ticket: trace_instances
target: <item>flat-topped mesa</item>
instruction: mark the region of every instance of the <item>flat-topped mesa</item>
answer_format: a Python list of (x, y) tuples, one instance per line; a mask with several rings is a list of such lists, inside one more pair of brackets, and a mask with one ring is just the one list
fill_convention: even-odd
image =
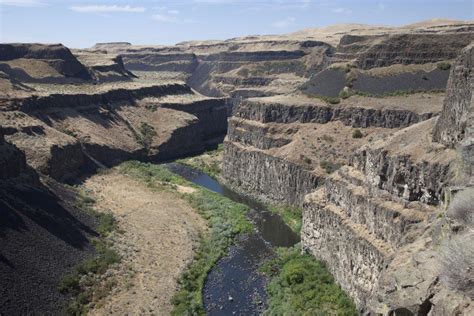
[(74, 53), (80, 62), (86, 66), (91, 70), (91, 74), (94, 80), (97, 82), (127, 81), (137, 77), (125, 68), (122, 57), (118, 55), (102, 53), (95, 53), (87, 51), (75, 50)]
[(83, 64), (81, 64), (68, 48), (60, 44), (51, 45), (37, 44), (0, 44), (0, 70), (8, 74), (13, 78), (26, 82), (63, 82), (66, 80), (87, 81), (92, 79), (90, 72)]

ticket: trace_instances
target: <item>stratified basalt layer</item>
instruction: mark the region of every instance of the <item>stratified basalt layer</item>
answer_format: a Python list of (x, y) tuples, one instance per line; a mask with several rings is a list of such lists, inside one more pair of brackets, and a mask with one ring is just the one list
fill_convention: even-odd
[(163, 54), (150, 52), (148, 53), (131, 53), (123, 55), (124, 61), (128, 69), (142, 71), (166, 71), (177, 72), (192, 73), (197, 66), (197, 58), (195, 54), (189, 54), (183, 53), (179, 54), (165, 53)]
[(364, 225), (354, 223), (341, 207), (331, 204), (326, 204), (324, 197), (326, 190), (321, 188), (320, 190), (308, 195), (303, 206), (303, 228), (301, 236), (303, 248), (325, 262), (328, 268), (342, 287), (355, 301), (359, 309), (364, 309), (367, 298), (375, 291), (377, 281), (385, 263), (393, 253), (393, 247), (371, 235)]
[(333, 121), (340, 121), (347, 125), (365, 128), (373, 126), (387, 128), (393, 128), (406, 127), (418, 122), (426, 120), (437, 114), (436, 109), (432, 112), (426, 112), (420, 113), (414, 110), (390, 108), (385, 106), (383, 108), (359, 107), (351, 104), (349, 99), (346, 105), (325, 105), (324, 102), (317, 100), (313, 101), (303, 98), (303, 102), (295, 101), (303, 97), (294, 96), (294, 105), (292, 105), (291, 95), (280, 102), (281, 97), (269, 98), (257, 98), (244, 101), (234, 112), (235, 116), (264, 123), (272, 122), (283, 123), (290, 123), (294, 122), (307, 123), (319, 123), (323, 124)]
[(29, 164), (39, 171), (59, 180), (67, 179), (75, 176), (91, 166), (112, 166), (124, 160), (135, 159), (161, 161), (180, 157), (187, 154), (202, 152), (207, 148), (221, 142), (227, 129), (227, 105), (225, 99), (213, 99), (195, 94), (186, 84), (165, 84), (131, 88), (125, 88), (106, 90), (106, 86), (100, 87), (95, 92), (33, 96), (22, 99), (8, 100), (0, 113), (0, 117), (9, 141), (14, 143), (25, 152)]
[(123, 101), (134, 102), (135, 100), (153, 96), (157, 97), (162, 96), (180, 94), (187, 94), (192, 93), (190, 88), (186, 85), (179, 83), (171, 83), (173, 84), (151, 85), (146, 85), (129, 88), (114, 88), (103, 91), (94, 91), (91, 93), (56, 93), (38, 96), (34, 95), (29, 98), (5, 100), (0, 105), (6, 110), (20, 110), (24, 112), (28, 112), (37, 110), (41, 111), (52, 107), (59, 108), (57, 107), (71, 108), (82, 107), (94, 104), (106, 104), (112, 102), (118, 102)]
[(352, 164), (364, 172), (372, 186), (386, 190), (392, 194), (410, 201), (418, 200), (430, 204), (437, 204), (443, 201), (444, 189), (453, 175), (449, 165), (455, 158), (455, 153), (431, 141), (431, 131), (437, 119), (434, 118), (410, 127), (397, 133), (387, 141), (376, 143), (357, 152), (352, 159)]
[(236, 143), (227, 141), (225, 144), (223, 159), (226, 162), (223, 167), (223, 173), (228, 184), (244, 192), (260, 199), (280, 203), (299, 205), (303, 199), (304, 195), (310, 192), (316, 187), (321, 180), (319, 176), (306, 169), (292, 162), (279, 157), (275, 157), (255, 148), (244, 147)]
[(467, 129), (471, 128), (470, 132), (472, 133), (472, 119), (474, 111), (473, 91), (474, 83), (474, 43), (464, 49), (460, 57), (452, 67), (451, 73), (447, 88), (447, 95), (444, 104), (443, 110), (434, 131), (433, 139), (447, 145), (453, 146), (465, 138), (472, 137), (472, 135), (466, 135)]
[(387, 66), (394, 64), (420, 64), (452, 59), (456, 58), (461, 50), (471, 42), (474, 38), (473, 32), (457, 32), (455, 33), (444, 33), (434, 34), (424, 33), (366, 36), (357, 36), (349, 35), (342, 37), (337, 49), (340, 58), (349, 60), (355, 58), (358, 66), (363, 69)]
[(261, 149), (268, 149), (276, 147), (281, 147), (291, 142), (291, 134), (286, 137), (272, 135), (272, 128), (265, 124), (259, 122), (243, 119), (236, 117), (232, 117), (229, 121), (229, 127), (227, 136), (230, 141), (236, 142), (248, 146), (252, 146)]

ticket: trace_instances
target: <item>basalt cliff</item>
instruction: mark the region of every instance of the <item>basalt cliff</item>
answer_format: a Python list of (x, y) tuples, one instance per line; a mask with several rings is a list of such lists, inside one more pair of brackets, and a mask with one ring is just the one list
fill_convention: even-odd
[[(130, 159), (161, 162), (202, 152), (223, 142), (222, 181), (235, 190), (267, 203), (289, 205), (302, 211), (301, 247), (324, 262), (344, 291), (348, 292), (361, 314), (404, 315), (469, 315), (474, 313), (472, 291), (453, 286), (446, 271), (446, 249), (452, 241), (471, 238), (471, 224), (449, 214), (450, 203), (473, 185), (474, 155), (473, 59), (474, 23), (458, 21), (429, 21), (401, 27), (376, 27), (352, 24), (309, 30), (278, 36), (251, 36), (220, 41), (185, 42), (172, 46), (135, 46), (128, 43), (100, 43), (89, 49), (75, 50), (60, 45), (24, 44), (0, 44), (0, 201), (2, 216), (0, 227), (0, 277), (2, 281), (0, 313), (12, 313), (22, 306), (22, 313), (60, 312), (63, 299), (56, 289), (57, 279), (46, 279), (52, 270), (63, 273), (93, 252), (87, 236), (95, 236), (94, 219), (74, 208), (73, 192), (62, 184)], [(472, 288), (472, 272), (467, 271), (468, 281)], [(472, 241), (465, 248), (472, 252)], [(470, 264), (474, 258), (461, 259)]]

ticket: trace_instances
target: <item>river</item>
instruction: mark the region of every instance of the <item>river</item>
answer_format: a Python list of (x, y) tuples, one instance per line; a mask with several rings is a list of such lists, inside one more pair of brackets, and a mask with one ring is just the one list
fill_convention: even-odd
[(238, 236), (235, 244), (231, 246), (227, 255), (219, 260), (209, 273), (204, 285), (203, 294), (204, 306), (208, 315), (260, 315), (266, 308), (267, 295), (265, 290), (268, 280), (259, 270), (260, 266), (275, 255), (274, 247), (290, 247), (299, 242), (299, 236), (286, 225), (279, 215), (268, 211), (262, 204), (241, 195), (227, 188), (206, 174), (184, 165), (172, 163), (166, 165), (171, 171), (198, 185), (222, 195), (232, 200), (249, 206), (250, 210), (247, 215), (254, 224), (255, 230), (250, 234)]

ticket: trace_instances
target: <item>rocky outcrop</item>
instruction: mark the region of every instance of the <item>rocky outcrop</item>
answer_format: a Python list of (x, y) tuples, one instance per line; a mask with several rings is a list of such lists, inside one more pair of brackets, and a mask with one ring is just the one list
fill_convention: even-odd
[(405, 110), (364, 108), (352, 107), (341, 107), (336, 105), (328, 106), (315, 101), (316, 105), (301, 105), (293, 106), (279, 103), (261, 102), (257, 99), (254, 100), (246, 100), (236, 109), (234, 115), (245, 119), (258, 121), (264, 123), (272, 122), (283, 123), (290, 123), (294, 122), (307, 123), (327, 123), (331, 121), (341, 121), (346, 125), (365, 128), (372, 126), (391, 128), (406, 127), (418, 122), (426, 120), (437, 114), (428, 112), (419, 114), (412, 111)]
[(137, 77), (134, 74), (125, 68), (122, 57), (118, 55), (107, 54), (98, 52), (98, 53), (87, 52), (83, 51), (74, 51), (75, 55), (81, 63), (88, 67), (93, 78), (97, 82), (104, 82), (127, 81)]
[[(408, 201), (420, 201), (430, 204), (438, 204), (444, 200), (444, 190), (453, 177), (452, 170), (449, 166), (456, 156), (453, 151), (434, 144), (427, 148), (425, 144), (430, 144), (430, 133), (436, 121), (436, 117), (429, 120), (415, 125), (397, 133), (388, 141), (380, 142), (362, 149), (353, 155), (350, 163), (363, 172), (371, 186), (388, 191), (392, 195), (400, 197)], [(417, 145), (420, 150), (426, 150), (427, 154), (421, 157), (413, 151)], [(410, 149), (398, 151), (394, 150), (396, 145), (410, 147)], [(404, 135), (415, 135), (419, 140), (411, 140)]]
[(197, 58), (195, 54), (181, 53), (180, 54), (151, 52), (146, 53), (144, 52), (138, 52), (134, 53), (122, 54), (126, 67), (131, 70), (144, 71), (166, 71), (177, 72), (192, 73), (197, 66), (198, 62)]
[[(338, 282), (353, 297), (361, 312), (388, 315), (443, 315), (452, 314), (467, 315), (473, 312), (474, 306), (467, 294), (448, 287), (440, 281), (440, 263), (443, 259), (442, 246), (457, 231), (445, 220), (443, 209), (428, 204), (442, 204), (455, 178), (453, 169), (456, 153), (453, 149), (432, 141), (440, 138), (442, 126), (450, 131), (444, 134), (447, 146), (459, 140), (446, 135), (455, 134), (459, 129), (459, 122), (453, 119), (451, 126), (443, 122), (447, 110), (445, 101), (445, 109), (440, 119), (434, 118), (411, 126), (395, 133), (387, 139), (380, 140), (362, 148), (352, 156), (350, 167), (344, 167), (326, 179), (324, 187), (306, 196), (303, 212), (302, 244), (304, 249), (326, 262)], [(460, 88), (458, 101), (451, 104), (457, 110), (470, 102), (471, 96), (463, 90), (466, 86), (460, 65), (464, 57), (460, 57), (451, 73), (449, 91), (446, 100), (452, 99), (456, 88)]]
[(161, 107), (185, 112), (196, 116), (199, 120), (198, 126), (195, 127), (199, 130), (204, 140), (212, 140), (216, 138), (222, 140), (227, 131), (227, 126), (228, 108), (227, 99), (223, 98), (207, 98), (202, 100), (198, 100), (191, 102), (165, 102), (161, 103)]
[[(5, 140), (2, 127), (0, 125), (0, 181), (14, 181), (20, 183), (25, 181), (33, 184), (37, 183), (37, 178), (35, 174), (30, 170), (26, 163), (25, 155), (15, 146), (9, 143)], [(23, 176), (27, 179), (22, 180), (18, 179)]]
[(460, 57), (452, 67), (451, 73), (447, 88), (447, 94), (442, 112), (435, 128), (433, 136), (434, 140), (450, 146), (453, 146), (466, 137), (472, 136), (466, 134), (466, 129), (472, 126), (472, 116), (474, 112), (473, 98), (474, 76), (474, 43), (464, 49)]
[(49, 108), (56, 108), (60, 107), (69, 108), (84, 107), (93, 104), (106, 104), (114, 102), (126, 101), (130, 102), (147, 97), (181, 94), (191, 93), (190, 87), (186, 85), (178, 83), (173, 84), (151, 85), (140, 86), (136, 88), (122, 88), (112, 89), (90, 93), (64, 94), (55, 93), (43, 96), (38, 96), (34, 95), (28, 98), (7, 100), (0, 104), (2, 110), (19, 110), (25, 112), (29, 112), (37, 110), (45, 110)]
[(450, 33), (437, 33), (439, 34), (420, 33), (367, 36), (361, 36), (347, 35), (342, 37), (337, 49), (336, 57), (348, 60), (355, 58), (358, 66), (363, 69), (388, 66), (394, 64), (420, 64), (447, 60), (456, 58), (462, 49), (474, 39), (473, 32), (462, 32)]
[(264, 124), (253, 121), (246, 120), (233, 117), (229, 120), (229, 126), (227, 136), (228, 140), (248, 146), (252, 146), (261, 149), (268, 149), (276, 147), (281, 147), (291, 142), (291, 137), (272, 136), (271, 128)]
[(304, 195), (312, 191), (321, 181), (320, 177), (292, 162), (284, 159), (272, 156), (264, 152), (254, 148), (243, 147), (237, 143), (226, 141), (224, 147), (223, 164), (223, 172), (226, 183), (232, 187), (261, 200), (285, 204), (299, 205), (303, 199)]
[(365, 226), (353, 222), (343, 209), (339, 206), (330, 204), (324, 201), (324, 195), (327, 191), (323, 189), (307, 196), (303, 208), (303, 227), (301, 237), (304, 251), (305, 250), (324, 262), (342, 288), (352, 297), (360, 310), (365, 308), (367, 298), (376, 291), (376, 284), (385, 264), (393, 253), (392, 246), (372, 236)]
[[(77, 60), (77, 59), (68, 48), (60, 44), (51, 45), (35, 44), (0, 44), (0, 62), (8, 62), (16, 59), (33, 60), (38, 60), (46, 62), (51, 67), (66, 78), (76, 78), (82, 80), (91, 80), (92, 78), (87, 68)], [(24, 80), (28, 77), (22, 76), (18, 80)], [(12, 72), (14, 78), (17, 77), (14, 72)], [(6, 67), (11, 70), (11, 67)]]

